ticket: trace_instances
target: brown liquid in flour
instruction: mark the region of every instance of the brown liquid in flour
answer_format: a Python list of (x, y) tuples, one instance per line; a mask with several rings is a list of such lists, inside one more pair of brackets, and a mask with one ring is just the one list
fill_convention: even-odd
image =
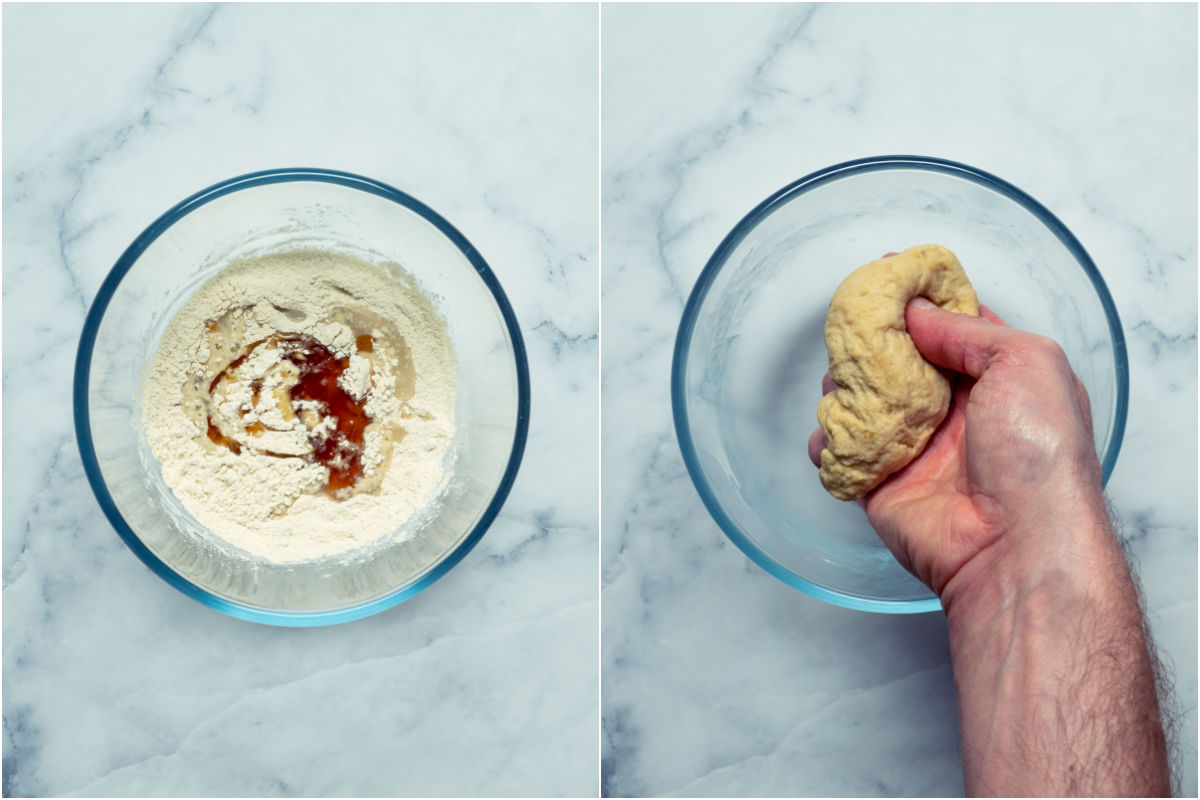
[[(322, 419), (332, 419), (332, 429), (323, 434), (309, 433), (309, 443), (312, 447), (312, 460), (330, 469), (326, 492), (340, 500), (363, 473), (364, 428), (371, 422), (365, 411), (366, 397), (357, 400), (339, 385), (338, 380), (349, 364), (349, 358), (339, 358), (336, 353), (314, 338), (303, 334), (276, 334), (271, 337), (252, 343), (245, 352), (214, 377), (209, 386), (209, 395), (241, 365), (258, 346), (271, 341), (281, 352), (281, 358), (296, 366), (299, 374), (296, 382), (289, 390), (289, 400), (292, 404), (302, 400), (314, 401), (320, 405)], [(224, 435), (209, 417), (208, 422), (208, 438), (215, 443), (227, 447), (237, 455), (241, 450), (239, 444)], [(357, 336), (356, 346), (360, 352), (372, 352), (374, 341), (369, 335)], [(253, 435), (260, 435), (265, 428), (255, 421), (245, 429)], [(251, 383), (255, 405), (262, 385), (261, 380)], [(280, 456), (265, 450), (266, 455)]]

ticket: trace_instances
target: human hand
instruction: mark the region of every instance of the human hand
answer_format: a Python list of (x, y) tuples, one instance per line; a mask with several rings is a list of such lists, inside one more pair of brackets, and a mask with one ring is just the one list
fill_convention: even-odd
[[(1101, 490), (1101, 470), (1093, 443), (1090, 409), (1086, 389), (1071, 369), (1062, 348), (1048, 338), (1010, 328), (996, 314), (981, 306), (981, 317), (948, 313), (919, 297), (906, 308), (906, 324), (917, 348), (929, 362), (958, 374), (948, 415), (919, 456), (860, 501), (877, 533), (901, 563), (935, 591), (948, 609), (958, 577), (969, 563), (1001, 557), (1037, 559), (1039, 549), (1055, 546), (1052, 537), (1036, 536), (1039, 531), (1107, 521)], [(818, 466), (825, 438), (819, 428), (809, 440), (809, 456)], [(823, 391), (835, 388), (826, 374)]]
[[(1164, 796), (1170, 792), (1170, 772), (1157, 692), (1152, 645), (1147, 640), (1135, 582), (1110, 523), (1101, 492), (1103, 474), (1094, 448), (1088, 396), (1059, 346), (1045, 337), (1013, 329), (983, 305), (979, 317), (947, 312), (918, 297), (907, 305), (905, 327), (922, 356), (955, 378), (948, 414), (918, 457), (859, 501), (877, 533), (900, 562), (937, 593), (946, 614), (962, 734), (964, 785), (970, 796)], [(809, 439), (809, 455), (818, 467), (825, 438), (819, 428)], [(823, 391), (835, 389), (827, 374)]]

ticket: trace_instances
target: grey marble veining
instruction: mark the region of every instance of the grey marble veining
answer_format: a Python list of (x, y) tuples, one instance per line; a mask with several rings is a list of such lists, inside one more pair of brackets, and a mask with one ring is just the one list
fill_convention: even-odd
[[(598, 781), (597, 609), (597, 18), (595, 6), (272, 5), (135, 5), (6, 6), (4, 12), (4, 501), (3, 505), (4, 789), (6, 795), (593, 795)], [(126, 246), (157, 216), (190, 193), (237, 174), (280, 166), (319, 166), (361, 173), (408, 191), (451, 221), (486, 257), (515, 308), (529, 353), (533, 399), (530, 434), (521, 472), (499, 519), (465, 560), (431, 588), (397, 607), (360, 622), (320, 629), (285, 630), (239, 622), (196, 604), (157, 578), (124, 546), (103, 516), (84, 478), (71, 423), (72, 369), (84, 316), (103, 278)]]
[(709, 518), (684, 468), (671, 422), (668, 374), (676, 329), (690, 288), (722, 237), (757, 203), (792, 180), (834, 163), (869, 155), (914, 153), (958, 160), (1000, 175), (1047, 205), (1089, 249), (1113, 295), (1125, 329), (1131, 372), (1130, 410), (1123, 448), (1107, 490), (1141, 574), (1152, 632), (1174, 676), (1178, 786), (1185, 796), (1196, 792), (1196, 10), (1192, 5), (612, 5), (602, 8), (603, 351), (602, 642), (603, 788), (608, 795), (924, 796), (962, 793), (958, 732), (944, 621), (940, 614), (895, 619), (834, 608), (784, 586), (748, 560)]

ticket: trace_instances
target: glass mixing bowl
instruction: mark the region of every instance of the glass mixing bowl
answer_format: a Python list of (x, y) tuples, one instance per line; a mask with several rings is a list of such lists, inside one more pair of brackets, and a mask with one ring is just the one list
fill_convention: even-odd
[(676, 432), (689, 473), (706, 507), (730, 539), (763, 569), (797, 589), (836, 605), (879, 612), (914, 613), (941, 608), (932, 592), (899, 565), (873, 532), (859, 506), (835, 500), (823, 490), (806, 450), (828, 361), (822, 334), (828, 301), (848, 272), (887, 253), (923, 243), (942, 243), (958, 256), (982, 301), (1015, 327), (1046, 334), (1061, 344), (1089, 393), (1094, 418), (1095, 440), (1106, 482), (1118, 455), (1127, 413), (1128, 369), (1123, 333), (1112, 299), (1092, 260), (1069, 230), (1036, 200), (995, 176), (959, 163), (924, 157), (886, 155), (837, 164), (790, 184), (757, 206), (726, 236), (704, 268), (687, 303), (677, 337), (672, 370), (672, 399)]
[[(311, 168), (263, 171), (225, 181), (187, 198), (150, 225), (125, 251), (102, 285), (86, 319), (76, 362), (74, 394), (75, 425), (86, 475), (106, 516), (131, 549), (162, 578), (193, 599), (233, 616), (276, 625), (309, 626), (348, 621), (383, 610), (421, 591), (461, 560), (495, 519), (514, 481), (526, 440), (529, 406), (528, 365), (517, 320), (495, 276), (475, 248), (443, 218), (412, 197), (377, 181), (346, 173)], [(198, 287), (233, 260), (266, 252), (306, 247), (335, 249), (373, 263), (398, 263), (421, 287), (443, 319), (457, 355), (456, 431), (445, 460), (453, 468), (431, 504), (381, 541), (336, 557), (289, 564), (273, 563), (227, 545), (198, 524), (166, 486), (140, 424), (143, 378), (167, 324)]]

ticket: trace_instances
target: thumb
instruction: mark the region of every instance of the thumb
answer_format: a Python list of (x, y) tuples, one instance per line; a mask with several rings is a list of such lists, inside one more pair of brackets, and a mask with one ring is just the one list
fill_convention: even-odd
[(908, 305), (906, 311), (907, 330), (919, 352), (934, 365), (979, 378), (996, 355), (1008, 346), (1015, 330), (973, 315), (942, 310), (925, 298), (917, 296)]

